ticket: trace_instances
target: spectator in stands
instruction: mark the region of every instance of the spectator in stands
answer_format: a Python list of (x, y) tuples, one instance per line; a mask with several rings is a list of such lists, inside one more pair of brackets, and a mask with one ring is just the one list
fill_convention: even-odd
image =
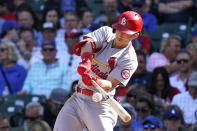
[(38, 20), (35, 14), (31, 8), (28, 4), (23, 4), (19, 6), (16, 11), (17, 22), (23, 26), (23, 27), (33, 29), (38, 29), (37, 26), (38, 26), (37, 24)]
[[(56, 58), (58, 59), (58, 63), (59, 62), (66, 65), (68, 68), (67, 73), (68, 73), (72, 74), (71, 81), (67, 81), (69, 82), (69, 87), (71, 86), (72, 82), (79, 79), (79, 75), (77, 72), (76, 67), (77, 69), (77, 64), (75, 63), (80, 63), (81, 61), (80, 57), (79, 57), (72, 53), (74, 52), (72, 50), (74, 45), (79, 41), (79, 38), (82, 33), (80, 30), (74, 29), (67, 29), (64, 35), (64, 41), (61, 49), (60, 46), (57, 50)], [(56, 31), (54, 27), (53, 23), (49, 22), (47, 22), (43, 24), (42, 34), (43, 32), (43, 38), (46, 39), (54, 40), (56, 35)], [(42, 54), (37, 54), (39, 55), (34, 55), (33, 59), (32, 57), (34, 63), (42, 60), (43, 56)]]
[(170, 77), (170, 84), (174, 87), (175, 87), (182, 93), (186, 91), (187, 89), (186, 87), (186, 83), (189, 77), (192, 72), (191, 63), (192, 65), (192, 57), (190, 53), (188, 51), (184, 50), (180, 50), (177, 54), (176, 59), (177, 64), (179, 65), (179, 69), (178, 69), (177, 73)]
[(164, 66), (167, 70), (169, 74), (173, 73), (174, 71), (175, 73), (179, 66), (179, 65), (175, 63), (174, 63), (176, 59), (177, 52), (181, 49), (181, 40), (180, 36), (175, 35), (171, 35), (171, 36), (162, 40), (160, 49), (160, 53), (156, 52), (152, 53), (149, 57), (147, 61), (147, 67), (146, 65), (147, 71), (153, 72), (152, 71), (157, 67)]
[(131, 124), (132, 122), (135, 118), (137, 113), (136, 112), (134, 108), (131, 104), (127, 103), (122, 103), (122, 107), (131, 115), (131, 120), (127, 122), (122, 121), (119, 117), (118, 120), (118, 127), (117, 125), (114, 129), (114, 131), (131, 131)]
[(30, 102), (30, 104), (29, 102), (25, 108), (25, 114), (24, 121), (23, 125), (12, 129), (14, 130), (12, 131), (29, 131), (28, 129), (31, 124), (32, 123), (36, 121), (39, 121), (43, 119), (44, 112), (44, 108), (40, 103), (36, 102)]
[(38, 57), (38, 55), (40, 51), (40, 50), (37, 46), (36, 48), (37, 43), (36, 45), (36, 40), (34, 38), (34, 34), (32, 29), (26, 28), (21, 28), (19, 32), (19, 38), (20, 38), (18, 42), (17, 43), (18, 48), (19, 46), (20, 56), (17, 62), (18, 64), (23, 66), (26, 70), (29, 70), (30, 66), (34, 63), (37, 61), (32, 58), (37, 57)]
[(132, 124), (132, 131), (143, 131), (143, 122), (146, 116), (147, 117), (149, 115), (153, 114), (154, 112), (154, 103), (152, 97), (149, 93), (144, 92), (142, 96), (142, 93), (137, 99), (136, 107), (135, 108), (137, 112), (137, 116), (133, 123)]
[[(158, 0), (145, 0), (145, 12), (151, 12), (152, 14), (151, 10), (152, 12), (152, 5), (156, 3), (154, 2)], [(154, 14), (154, 13), (153, 12), (153, 14)]]
[(59, 112), (63, 106), (65, 102), (69, 97), (69, 91), (68, 93), (65, 89), (61, 88), (57, 88), (53, 89), (48, 99), (47, 105), (45, 107), (44, 116), (44, 120), (49, 124), (52, 129), (55, 123), (56, 118)]
[[(16, 22), (16, 17), (12, 11), (14, 9), (10, 10), (7, 0), (1, 0), (0, 3), (0, 18), (4, 19), (5, 20), (11, 20), (15, 22)], [(13, 4), (13, 1), (12, 2)]]
[[(47, 22), (43, 23), (41, 31), (42, 38), (41, 41), (43, 44), (44, 40), (48, 40), (55, 41), (56, 35), (57, 34), (56, 31), (55, 25), (51, 22)], [(36, 62), (41, 62), (43, 58), (43, 56), (40, 50), (40, 47), (35, 47), (36, 50), (34, 51), (36, 51), (35, 54), (34, 53), (31, 59), (31, 63), (29, 64), (38, 63)]]
[(118, 12), (123, 13), (123, 12), (132, 10), (132, 3), (131, 5), (132, 1), (133, 0), (118, 0), (118, 7), (117, 8)]
[(16, 11), (16, 15), (18, 24), (22, 25), (24, 28), (28, 28), (33, 30), (35, 39), (36, 40), (38, 44), (37, 46), (40, 46), (41, 44), (41, 34), (39, 32), (40, 27), (38, 26), (40, 26), (39, 21), (35, 14), (31, 8), (28, 4), (23, 4), (19, 6)]
[(182, 110), (177, 106), (175, 105), (171, 105), (167, 106), (164, 112), (163, 120), (164, 126), (164, 131), (187, 131), (183, 128), (185, 128), (185, 122), (184, 122)]
[(81, 30), (82, 28), (83, 32), (88, 33), (95, 30), (99, 28), (101, 26), (99, 24), (95, 24), (93, 23), (93, 19), (92, 12), (89, 10), (88, 9), (84, 10), (81, 14), (80, 18), (81, 22)]
[[(151, 50), (151, 39), (149, 35), (143, 31), (142, 31), (141, 35), (136, 39), (132, 41), (132, 43), (134, 47), (137, 51), (139, 49), (143, 50), (146, 55), (150, 55), (149, 54)], [(136, 48), (136, 45), (138, 45), (138, 48)]]
[(82, 34), (82, 32), (80, 30), (76, 29), (67, 29), (65, 33), (65, 37), (64, 35), (65, 40), (64, 45), (65, 43), (65, 48), (61, 49), (59, 49), (59, 51), (57, 55), (57, 57), (61, 63), (63, 63), (68, 66), (68, 71), (69, 71), (71, 75), (72, 73), (72, 77), (70, 76), (72, 78), (70, 82), (70, 87), (72, 83), (72, 82), (79, 79), (80, 76), (79, 75), (77, 72), (77, 63), (79, 64), (81, 61), (81, 59), (73, 53), (73, 48), (76, 43), (79, 42), (80, 37)]
[(145, 11), (147, 5), (146, 4), (146, 0), (132, 0), (132, 10), (133, 10), (139, 13), (140, 14), (141, 14), (143, 21), (143, 30), (146, 32), (152, 32), (156, 30), (157, 28), (157, 19), (155, 15), (151, 13), (147, 12), (146, 13), (146, 9)]
[(180, 91), (178, 89), (171, 86), (169, 81), (169, 77), (168, 73), (164, 67), (158, 67), (156, 68), (155, 68), (152, 74), (152, 77), (150, 87), (148, 89), (150, 94), (154, 95), (153, 96), (154, 101), (155, 105), (155, 109), (156, 117), (157, 115), (160, 119), (162, 116), (162, 114), (165, 107), (171, 103), (172, 99), (176, 94), (180, 93)]
[(197, 70), (197, 42), (193, 43), (191, 43), (187, 45), (187, 49), (190, 53), (192, 56), (192, 68), (193, 70)]
[(14, 15), (16, 10), (20, 5), (25, 4), (29, 1), (25, 0), (6, 0), (6, 4), (10, 12), (12, 12)]
[(12, 42), (8, 41), (2, 41), (2, 43), (0, 43), (0, 62), (2, 63), (0, 66), (0, 95), (16, 94), (17, 93), (22, 90), (22, 88), (24, 81), (26, 77), (26, 70), (21, 66), (16, 63), (18, 59), (18, 55), (19, 55), (15, 45)]
[(164, 23), (171, 22), (185, 23), (189, 23), (189, 19), (190, 15), (189, 13), (189, 9), (191, 9), (194, 4), (193, 0), (160, 0), (158, 7), (158, 10), (160, 14), (162, 14), (164, 20), (163, 21)]
[(150, 115), (146, 117), (143, 122), (143, 131), (153, 131), (151, 130), (158, 131), (162, 131), (163, 124), (162, 123), (160, 119), (153, 115)]
[(2, 32), (2, 28), (3, 24), (5, 21), (4, 19), (0, 18), (0, 34)]
[(79, 24), (78, 26), (79, 23), (79, 19), (76, 13), (77, 12), (72, 11), (74, 12), (70, 11), (69, 12), (65, 12), (64, 16), (65, 24), (64, 22), (65, 26), (64, 24), (65, 28), (66, 29), (70, 29), (77, 28), (78, 30), (79, 26), (78, 28)]
[(109, 21), (109, 25), (111, 26), (117, 19), (117, 18), (120, 14), (120, 12), (118, 12), (117, 7), (117, 0), (102, 0), (103, 4), (104, 13), (97, 17), (95, 19), (94, 23), (96, 24), (100, 24), (100, 22), (103, 18), (105, 16), (107, 17)]
[(60, 29), (61, 28), (60, 21), (59, 22), (61, 15), (61, 14), (59, 10), (59, 8), (52, 7), (50, 8), (45, 8), (43, 12), (42, 22), (43, 21), (42, 23), (44, 24), (46, 22), (52, 22), (53, 23), (56, 30)]
[(124, 103), (128, 103), (135, 107), (136, 107), (137, 98), (144, 93), (145, 89), (146, 88), (142, 85), (138, 84), (134, 84), (130, 87), (129, 87), (126, 93), (125, 97), (123, 101)]
[(52, 130), (48, 124), (46, 124), (48, 123), (42, 120), (41, 121), (37, 121), (33, 122), (29, 125), (28, 131), (52, 131)]
[(21, 25), (17, 24), (13, 21), (12, 20), (8, 20), (4, 22), (2, 26), (1, 39), (8, 40), (6, 41), (11, 41), (15, 43), (16, 43), (19, 38), (18, 35), (17, 30), (21, 28)]
[(57, 51), (55, 42), (51, 40), (44, 40), (43, 45), (42, 43), (42, 48), (41, 52), (43, 56), (43, 60), (40, 62), (36, 63), (32, 65), (29, 71), (23, 87), (23, 91), (19, 93), (22, 93), (20, 94), (26, 93), (40, 95), (45, 95), (47, 98), (50, 94), (50, 93), (53, 89), (58, 87), (63, 88), (67, 91), (69, 92), (70, 90), (70, 83), (70, 78), (71, 74), (68, 73), (68, 70), (67, 65), (62, 64), (56, 59), (56, 55)]
[(111, 26), (109, 20), (109, 19), (105, 14), (99, 23), (100, 27), (105, 26)]
[(63, 12), (72, 11), (76, 11), (77, 15), (78, 15), (82, 12), (87, 8), (88, 8), (86, 2), (86, 0), (60, 0), (61, 2), (61, 11)]
[(130, 79), (129, 84), (131, 85), (136, 83), (141, 84), (145, 86), (147, 89), (150, 86), (151, 72), (148, 72), (146, 69), (146, 54), (141, 50), (136, 50), (136, 53), (138, 61), (138, 65), (137, 69), (133, 75), (134, 76)]
[(26, 0), (13, 0), (13, 5), (15, 9), (18, 7), (23, 4), (26, 4), (30, 1)]
[(56, 28), (54, 24), (55, 23), (49, 22), (45, 22), (44, 24), (43, 22), (42, 29), (42, 37), (43, 39), (41, 40), (46, 39), (55, 40), (56, 36)]
[(59, 49), (63, 49), (66, 48), (67, 50), (67, 47), (65, 47), (65, 42), (64, 44), (65, 40), (65, 34), (66, 30), (77, 29), (79, 29), (80, 28), (79, 19), (76, 13), (77, 12), (71, 11), (67, 11), (69, 12), (65, 12), (64, 15), (64, 28), (58, 31), (57, 34), (56, 40), (57, 46), (58, 51)]
[(191, 33), (191, 43), (196, 43), (197, 41), (197, 22), (194, 26), (194, 27)]
[(172, 104), (175, 105), (176, 105), (182, 110), (184, 115), (184, 119), (187, 124), (195, 124), (197, 121), (196, 117), (197, 107), (196, 109), (197, 105), (197, 101), (196, 103), (197, 97), (197, 72), (192, 72), (192, 73), (189, 78), (188, 83), (189, 88), (188, 91), (182, 93), (174, 96), (173, 101), (172, 99)]
[(10, 123), (8, 119), (5, 115), (1, 114), (0, 115), (0, 131), (10, 131)]

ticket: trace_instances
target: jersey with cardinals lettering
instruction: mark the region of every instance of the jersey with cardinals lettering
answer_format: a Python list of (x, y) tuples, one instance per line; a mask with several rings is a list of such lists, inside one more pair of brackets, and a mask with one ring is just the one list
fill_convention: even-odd
[[(115, 38), (115, 34), (113, 33), (113, 29), (110, 27), (104, 26), (95, 31), (85, 35), (85, 37), (89, 37), (93, 39), (94, 41), (94, 45), (93, 45), (97, 50), (97, 51), (94, 55), (93, 60), (92, 58), (91, 72), (90, 74), (97, 77), (102, 79), (106, 79), (109, 75), (110, 76), (114, 78), (119, 81), (122, 85), (126, 86), (130, 78), (136, 69), (138, 64), (136, 54), (132, 44), (129, 44), (127, 47), (119, 49), (111, 47)], [(87, 88), (91, 90), (97, 90), (92, 87), (89, 87), (84, 84), (80, 78), (78, 85), (82, 88)], [(115, 90), (108, 92), (112, 95), (116, 94), (115, 93)]]

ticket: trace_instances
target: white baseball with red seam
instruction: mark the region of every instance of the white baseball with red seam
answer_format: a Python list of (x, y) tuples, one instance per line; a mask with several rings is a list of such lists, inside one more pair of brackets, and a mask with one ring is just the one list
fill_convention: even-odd
[(102, 100), (103, 97), (102, 96), (99, 92), (94, 92), (93, 96), (92, 94), (92, 99), (94, 102), (98, 102)]

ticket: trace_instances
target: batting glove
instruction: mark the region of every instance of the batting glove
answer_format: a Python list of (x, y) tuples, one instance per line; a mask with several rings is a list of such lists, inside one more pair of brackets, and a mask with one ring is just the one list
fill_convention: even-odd
[(84, 73), (82, 76), (82, 80), (85, 85), (88, 86), (92, 86), (92, 81), (91, 83), (92, 79), (93, 76), (88, 73)]
[(95, 88), (93, 84), (92, 85), (92, 80), (94, 80), (98, 85), (102, 87), (102, 81), (96, 77), (93, 76), (88, 73), (84, 73), (82, 76), (82, 80), (85, 85), (89, 86), (93, 86)]
[(77, 69), (77, 70), (80, 75), (83, 75), (85, 73), (90, 73), (91, 66), (92, 62), (91, 63), (92, 58), (92, 54), (88, 52), (86, 52), (81, 55), (82, 61), (82, 63), (81, 61)]
[[(102, 82), (99, 78), (92, 76), (92, 80), (94, 80), (101, 88), (102, 86)], [(95, 89), (94, 85), (93, 86)]]

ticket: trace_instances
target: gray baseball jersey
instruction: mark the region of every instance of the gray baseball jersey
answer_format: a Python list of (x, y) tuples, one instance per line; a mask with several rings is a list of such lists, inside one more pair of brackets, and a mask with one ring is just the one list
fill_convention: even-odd
[[(115, 34), (112, 32), (112, 28), (105, 26), (95, 31), (90, 33), (84, 36), (91, 37), (94, 41), (93, 47), (96, 51), (92, 60), (91, 70), (90, 74), (99, 78), (105, 79), (110, 76), (121, 82), (121, 84), (126, 85), (137, 67), (137, 59), (135, 51), (131, 44), (124, 48), (120, 49), (112, 48), (112, 44), (115, 38)], [(92, 101), (92, 96), (89, 96), (76, 92), (66, 103), (58, 115), (57, 119), (55, 124), (54, 131), (82, 131), (85, 126), (91, 131), (113, 131), (113, 127), (115, 126), (117, 119), (117, 115), (107, 102), (103, 100), (97, 103)], [(78, 83), (78, 87), (95, 91), (97, 90), (93, 87), (89, 87), (84, 84), (80, 78)], [(111, 96), (115, 94), (115, 89), (108, 92)]]

